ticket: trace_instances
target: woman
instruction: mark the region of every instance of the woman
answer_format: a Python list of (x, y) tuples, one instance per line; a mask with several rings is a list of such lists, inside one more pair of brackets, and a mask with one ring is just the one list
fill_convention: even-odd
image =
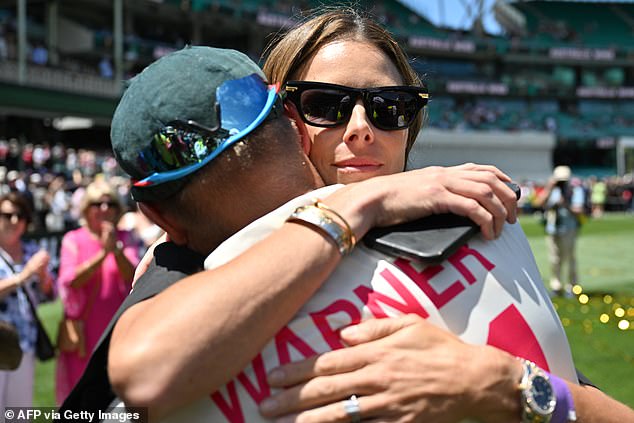
[(62, 240), (60, 256), (60, 266), (58, 284), (66, 318), (83, 321), (83, 344), (74, 351), (60, 351), (57, 368), (56, 381), (56, 401), (61, 404), (81, 375), (88, 361), (90, 353), (113, 315), (130, 290), (134, 267), (138, 260), (137, 246), (129, 232), (116, 230), (116, 223), (122, 212), (121, 205), (114, 189), (103, 181), (96, 181), (87, 187), (80, 206), (81, 216), (81, 227), (66, 234)]
[[(226, 382), (225, 376), (238, 374), (245, 356), (254, 357), (262, 340), (269, 340), (279, 328), (275, 323), (286, 321), (291, 309), (303, 300), (302, 294), (319, 286), (315, 279), (323, 278), (332, 270), (341, 256), (325, 240), (299, 235), (298, 225), (290, 223), (283, 225), (275, 235), (263, 241), (260, 247), (247, 251), (236, 261), (237, 273), (230, 273), (231, 262), (212, 270), (194, 275), (162, 293), (137, 304), (123, 315), (114, 331), (108, 354), (109, 375), (117, 374), (118, 378), (111, 379), (117, 392), (123, 392), (132, 404), (142, 404), (150, 407), (150, 414), (154, 417), (165, 414), (197, 398), (204, 397), (204, 406), (208, 406), (210, 393)], [(319, 118), (335, 117), (343, 123), (328, 130), (315, 129), (312, 137), (317, 150), (318, 136), (332, 134), (333, 138), (322, 137), (333, 148), (345, 142), (352, 144), (360, 140), (366, 142), (372, 148), (378, 148), (379, 141), (390, 139), (371, 125), (373, 119), (379, 126), (388, 127), (385, 120), (378, 121), (379, 112), (370, 114), (364, 108), (372, 109), (371, 105), (355, 102), (354, 109), (330, 107), (326, 113), (306, 113), (300, 102), (299, 110), (303, 117), (297, 121), (302, 133), (310, 137), (302, 125), (315, 116)], [(317, 166), (325, 174), (331, 173), (326, 182), (332, 182), (339, 174), (344, 175), (389, 169), (386, 173), (398, 172), (403, 169), (406, 147), (396, 154), (391, 154), (385, 162), (380, 155), (369, 156), (365, 151), (360, 159), (346, 157), (332, 161), (325, 160)], [(339, 414), (329, 416), (334, 421), (359, 421), (358, 409), (355, 416), (346, 416), (340, 400), (360, 391), (340, 391), (331, 388), (332, 397), (319, 396), (310, 404), (294, 404), (284, 409), (267, 409), (268, 414), (280, 414), (330, 402)], [(503, 387), (511, 388), (509, 412), (516, 417), (519, 412), (516, 387), (522, 367), (510, 356), (505, 361), (513, 370)], [(512, 197), (489, 185), (489, 194), (496, 196), (497, 206), (507, 202), (509, 209), (502, 212), (496, 207), (488, 207), (490, 221), (497, 219), (503, 221), (506, 214), (513, 215)], [(477, 183), (487, 178), (491, 181), (492, 171), (480, 168), (479, 173), (474, 166), (463, 166), (452, 175), (470, 174), (473, 179), (464, 178), (465, 185), (485, 187)], [(249, 394), (261, 400), (265, 392), (261, 372), (257, 376), (240, 374), (240, 384), (249, 389)], [(393, 81), (379, 80), (380, 84), (401, 83), (380, 54), (377, 60), (362, 62), (363, 66), (378, 66), (377, 75), (389, 74)], [(239, 412), (240, 402), (233, 388), (227, 388), (230, 396), (224, 400), (224, 410)], [(439, 169), (438, 172), (429, 172), (429, 185), (451, 185)], [(317, 255), (330, 254), (322, 261), (311, 260), (319, 270), (307, 269), (309, 256), (313, 252)], [(397, 120), (390, 126), (402, 128), (401, 121), (407, 126), (409, 120), (401, 113), (397, 113)], [(336, 207), (331, 195), (323, 200), (342, 214), (344, 205), (340, 201)], [(336, 51), (332, 54), (346, 61), (354, 61), (357, 67), (362, 65), (357, 61)], [(347, 101), (340, 87), (336, 87), (335, 97), (342, 103)], [(285, 270), (285, 266), (299, 262), (305, 266), (301, 270), (293, 266), (294, 273)], [(365, 391), (360, 405), (368, 410), (369, 391)], [(497, 231), (490, 227), (481, 231), (491, 239)], [(432, 387), (456, 387), (451, 379)], [(298, 292), (297, 283), (287, 279), (297, 273), (302, 292)], [(452, 358), (453, 349), (447, 348), (438, 356)], [(418, 390), (401, 391), (415, 401)], [(357, 87), (353, 82), (335, 80), (331, 82)], [(192, 320), (205, 321), (205, 325), (191, 325)], [(353, 35), (358, 27), (353, 19), (351, 26)], [(222, 330), (214, 333), (208, 328), (221, 326)], [(294, 400), (303, 400), (302, 396), (293, 391)], [(386, 380), (374, 373), (374, 382)], [(300, 38), (312, 42), (319, 36)], [(353, 227), (359, 223), (359, 216), (354, 223), (346, 217)], [(303, 47), (299, 46), (291, 51), (301, 53)], [(243, 317), (247, 323), (241, 326), (237, 323)], [(388, 396), (386, 408), (394, 405)], [(282, 259), (273, 257), (271, 253), (280, 253)], [(268, 272), (272, 266), (274, 270), (272, 280)], [(288, 83), (292, 87), (301, 90), (300, 85)], [(342, 188), (339, 192), (366, 182)], [(371, 45), (360, 44), (360, 47), (371, 49)], [(313, 246), (312, 251), (305, 251), (308, 244)], [(485, 197), (470, 197), (486, 202)], [(327, 421), (314, 416), (312, 421)], [(321, 159), (311, 152), (315, 162)], [(166, 318), (169, 312), (174, 310), (179, 311)], [(232, 336), (234, 330), (240, 332), (239, 336)], [(274, 286), (284, 288), (272, 292)], [(386, 178), (371, 178), (370, 182)], [(285, 237), (293, 236), (294, 243)], [(364, 234), (363, 228), (355, 234)], [(484, 370), (474, 364), (474, 369)], [(182, 418), (177, 421), (193, 421)], [(371, 136), (380, 135), (382, 140)], [(233, 287), (227, 290), (228, 282)], [(370, 87), (375, 85), (366, 80)], [(439, 203), (448, 198), (443, 196)], [(339, 134), (338, 140), (333, 134)], [(188, 348), (182, 348), (185, 342)], [(323, 152), (328, 158), (328, 151)], [(240, 288), (232, 288), (240, 284)], [(293, 289), (285, 289), (290, 285)], [(231, 384), (234, 388), (239, 384)]]
[[(374, 176), (396, 173), (404, 170), (407, 158), (421, 128), (427, 109), (418, 114), (421, 104), (407, 97), (407, 91), (400, 92), (396, 87), (419, 87), (414, 96), (420, 95), (423, 107), (427, 102), (427, 92), (402, 50), (386, 30), (371, 20), (362, 17), (351, 9), (335, 9), (310, 19), (282, 36), (268, 48), (268, 56), (263, 68), (268, 81), (285, 85), (289, 97), (298, 109), (301, 118), (306, 123), (311, 143), (310, 157), (326, 184), (355, 182)], [(362, 106), (359, 100), (351, 102), (346, 88), (395, 87), (374, 98), (371, 111)], [(317, 121), (318, 116), (307, 117), (307, 113), (320, 113), (312, 104), (316, 101), (332, 101), (333, 98), (339, 100), (338, 118), (333, 122)], [(378, 115), (379, 109), (375, 104), (392, 100), (402, 122)], [(305, 87), (301, 95), (296, 95), (295, 84), (286, 84), (293, 80), (335, 84), (341, 87)], [(395, 97), (401, 95), (399, 102)]]
[[(403, 171), (408, 155), (417, 137), (424, 114), (414, 115), (402, 113), (403, 119), (391, 121), (381, 114), (380, 102), (390, 99), (373, 96), (373, 89), (361, 100), (359, 89), (383, 88), (383, 92), (397, 92), (400, 86), (422, 86), (399, 46), (386, 31), (374, 22), (349, 9), (334, 9), (308, 20), (288, 32), (270, 46), (267, 60), (263, 68), (269, 81), (285, 86), (290, 100), (294, 104), (310, 138), (310, 158), (327, 184), (356, 182), (375, 176)], [(443, 380), (425, 379), (426, 374), (436, 373), (441, 366), (434, 366), (429, 359), (424, 366), (416, 361), (435, 357), (420, 355), (427, 346), (394, 342), (397, 360), (390, 369), (387, 357), (382, 363), (371, 351), (372, 345), (368, 344), (369, 358), (361, 358), (362, 349), (326, 353), (330, 361), (317, 365), (313, 358), (297, 365), (284, 366), (285, 376), (275, 380), (274, 387), (280, 388), (298, 384), (262, 406), (266, 416), (274, 417), (322, 406), (294, 416), (301, 421), (342, 421), (360, 419), (360, 415), (372, 417), (409, 415), (432, 421), (459, 419), (460, 413), (475, 413), (479, 407), (470, 408), (455, 395), (443, 396), (443, 389), (435, 389), (432, 384)], [(613, 406), (615, 417), (629, 415), (623, 407), (594, 388), (568, 384), (577, 405), (592, 402)], [(487, 421), (510, 411), (504, 403), (509, 390), (481, 389), (480, 404), (498, 404), (499, 408), (487, 410), (481, 419)], [(407, 338), (407, 326), (424, 328), (418, 339), (443, 338), (446, 334), (438, 334), (425, 322), (415, 325), (406, 319), (396, 320), (402, 326), (392, 331)], [(389, 371), (401, 367), (411, 369), (416, 368), (419, 374), (410, 372), (402, 379), (412, 382), (409, 386), (401, 381), (381, 386), (374, 385), (377, 374), (387, 378), (399, 372)], [(596, 411), (591, 407), (578, 407), (581, 418), (588, 418)], [(357, 400), (355, 395), (343, 403), (339, 400), (359, 391), (366, 397)], [(437, 410), (425, 403), (429, 398), (444, 405)], [(430, 390), (418, 396), (411, 394), (427, 384)], [(500, 235), (504, 221), (500, 219), (495, 226), (495, 235)], [(366, 336), (366, 341), (387, 336), (388, 332)], [(351, 345), (360, 342), (352, 336), (343, 338)], [(512, 393), (511, 398), (517, 397), (516, 388), (506, 382)], [(399, 111), (404, 110), (396, 101), (390, 105)], [(412, 359), (408, 368), (405, 358), (409, 353)], [(324, 375), (343, 373), (328, 380)], [(382, 323), (369, 321), (364, 328)], [(464, 372), (445, 381), (468, 375)], [(376, 367), (384, 362), (387, 367)], [(486, 380), (481, 372), (478, 378)], [(446, 407), (453, 408), (449, 414)]]
[(52, 277), (48, 271), (49, 255), (33, 242), (23, 242), (22, 238), (31, 220), (31, 209), (27, 200), (21, 195), (15, 192), (0, 196), (0, 319), (17, 327), (22, 355), (22, 361), (15, 371), (0, 371), (0, 410), (7, 406), (18, 406), (27, 407), (32, 406), (35, 357), (35, 345), (37, 334), (37, 328), (25, 295), (30, 295), (33, 300), (39, 298), (38, 292), (47, 295), (52, 295)]

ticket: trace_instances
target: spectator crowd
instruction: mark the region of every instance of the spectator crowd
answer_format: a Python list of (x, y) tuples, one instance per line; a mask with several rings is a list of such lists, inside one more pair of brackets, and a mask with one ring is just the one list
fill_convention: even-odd
[[(33, 218), (27, 233), (40, 238), (46, 234), (61, 234), (79, 226), (79, 205), (86, 186), (96, 179), (103, 179), (113, 186), (125, 211), (131, 213), (122, 217), (121, 224), (132, 230), (130, 222), (136, 222), (136, 207), (129, 194), (129, 180), (123, 175), (110, 151), (95, 151), (87, 149), (68, 148), (59, 143), (54, 144), (22, 142), (14, 138), (8, 140), (0, 138), (0, 195), (14, 190), (25, 194), (30, 201), (33, 208)], [(573, 185), (582, 187), (584, 192), (586, 215), (599, 218), (604, 211), (634, 212), (634, 180), (631, 173), (624, 176), (598, 177), (592, 176), (582, 179), (574, 176), (571, 181)], [(545, 181), (521, 181), (522, 195), (520, 202), (520, 207), (524, 213), (540, 212), (535, 202), (547, 182)], [(146, 243), (140, 240), (141, 250)]]
[(42, 247), (51, 253), (51, 263), (54, 270), (58, 265), (57, 252), (62, 235), (66, 232), (79, 227), (81, 215), (80, 205), (87, 186), (94, 181), (103, 180), (113, 187), (123, 208), (120, 228), (138, 232), (139, 253), (142, 253), (159, 231), (145, 219), (139, 218), (135, 205), (129, 194), (129, 180), (122, 175), (111, 152), (69, 148), (59, 144), (49, 145), (45, 143), (40, 144), (24, 143), (14, 138), (8, 140), (0, 139), (0, 195), (14, 191), (23, 194), (29, 201), (33, 211), (32, 220), (27, 231), (27, 236), (38, 239)]

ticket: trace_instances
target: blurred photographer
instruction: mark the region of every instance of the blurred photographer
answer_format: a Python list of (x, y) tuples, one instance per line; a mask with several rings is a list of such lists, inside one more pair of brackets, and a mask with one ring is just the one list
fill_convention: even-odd
[[(553, 170), (553, 175), (537, 200), (537, 206), (544, 208), (546, 238), (551, 268), (550, 287), (555, 295), (571, 295), (573, 286), (577, 283), (576, 242), (581, 220), (583, 216), (583, 207), (585, 200), (585, 195), (582, 187), (571, 183), (571, 169), (567, 166), (558, 166)], [(568, 278), (562, 283), (562, 268), (565, 264), (568, 268)]]

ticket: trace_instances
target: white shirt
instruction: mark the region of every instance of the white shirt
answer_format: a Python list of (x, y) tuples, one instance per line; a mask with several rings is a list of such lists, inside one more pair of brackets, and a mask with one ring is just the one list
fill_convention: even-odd
[[(500, 239), (488, 242), (478, 235), (442, 264), (426, 266), (386, 256), (359, 244), (352, 253), (344, 258), (330, 277), (289, 323), (266, 346), (247, 368), (222, 389), (170, 415), (167, 422), (250, 422), (266, 421), (257, 412), (257, 405), (272, 393), (265, 381), (265, 374), (276, 366), (344, 346), (336, 335), (341, 328), (365, 319), (417, 313), (439, 326), (451, 331), (468, 343), (493, 345), (536, 362), (539, 366), (569, 380), (577, 380), (567, 338), (541, 279), (530, 248), (519, 224), (506, 224)], [(341, 185), (322, 188), (295, 199), (249, 225), (219, 246), (205, 261), (205, 268), (215, 268), (234, 258), (281, 226), (296, 207), (312, 203), (314, 198), (323, 198), (338, 189)]]

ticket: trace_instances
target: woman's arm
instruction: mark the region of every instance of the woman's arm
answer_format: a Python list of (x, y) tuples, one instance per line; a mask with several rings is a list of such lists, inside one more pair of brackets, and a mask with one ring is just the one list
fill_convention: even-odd
[[(109, 373), (114, 389), (128, 405), (149, 407), (151, 416), (156, 417), (216, 390), (241, 371), (326, 280), (341, 258), (335, 245), (317, 231), (295, 223), (285, 223), (281, 228), (240, 256), (223, 266), (188, 277), (153, 298), (137, 304), (124, 313), (114, 329), (109, 352)], [(452, 168), (431, 168), (373, 179), (342, 188), (322, 201), (345, 217), (359, 240), (372, 226), (394, 224), (435, 213), (452, 212), (467, 216), (481, 225), (482, 232), (489, 238), (494, 238), (501, 230), (504, 220), (515, 221), (515, 194), (504, 183), (509, 178), (488, 166), (465, 165)]]
[[(40, 250), (32, 256), (25, 265), (22, 271), (0, 280), (0, 299), (1, 299), (28, 281), (35, 275), (39, 275), (42, 288), (48, 283), (49, 293), (51, 289), (49, 275), (47, 271), (47, 267), (49, 260), (49, 254), (43, 250)], [(42, 292), (47, 293), (47, 291)]]
[(134, 266), (124, 252), (124, 248), (115, 248), (114, 253), (115, 260), (120, 274), (123, 280), (127, 283), (131, 284), (133, 279), (135, 270)]
[[(85, 285), (92, 276), (100, 267), (108, 253), (102, 248), (99, 252), (89, 259), (77, 265), (75, 269), (75, 276), (71, 280), (69, 284), (71, 288), (78, 289)], [(73, 248), (77, 248), (75, 245)]]

